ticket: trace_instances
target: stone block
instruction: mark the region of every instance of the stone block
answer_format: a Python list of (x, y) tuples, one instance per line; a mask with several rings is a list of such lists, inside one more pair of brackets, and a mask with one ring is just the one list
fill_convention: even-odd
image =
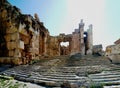
[(15, 49), (14, 57), (21, 57), (21, 53), (19, 49)]
[(29, 44), (29, 36), (25, 36), (24, 34), (19, 33), (20, 38), (23, 42), (24, 40), (24, 44)]
[(109, 57), (109, 59), (113, 62), (111, 63), (120, 64), (120, 55), (118, 54), (114, 55), (116, 54), (112, 55), (107, 56)]
[(2, 13), (1, 12), (1, 17), (4, 18), (6, 18), (7, 14), (7, 10), (4, 9)]
[(4, 63), (4, 58), (3, 60), (1, 56), (0, 58), (0, 63)]
[(11, 57), (0, 57), (0, 63), (7, 64), (11, 64), (18, 65), (22, 64), (22, 59), (21, 58)]
[(32, 51), (34, 54), (39, 54), (39, 49), (37, 48), (33, 48)]
[(13, 58), (12, 61), (13, 64), (18, 65), (22, 64), (22, 59), (20, 58)]
[(17, 49), (13, 49), (15, 50), (9, 50), (8, 55), (10, 57), (21, 57), (21, 52)]
[(9, 50), (8, 56), (12, 57), (13, 55), (14, 57), (14, 52), (16, 51), (12, 50)]
[(16, 48), (17, 48), (17, 42), (13, 41), (11, 42), (7, 42), (7, 48), (8, 50), (12, 50)]
[(6, 29), (6, 34), (10, 33), (14, 33), (17, 32), (18, 29), (14, 26), (11, 27)]
[(23, 29), (25, 28), (25, 24), (20, 24), (19, 27), (19, 33), (24, 34), (22, 35), (28, 36), (28, 34), (26, 30), (27, 29)]
[(14, 33), (12, 34), (6, 34), (4, 37), (7, 42), (14, 41), (18, 39), (18, 33)]
[(19, 47), (20, 49), (24, 49), (24, 41), (20, 41), (19, 43)]

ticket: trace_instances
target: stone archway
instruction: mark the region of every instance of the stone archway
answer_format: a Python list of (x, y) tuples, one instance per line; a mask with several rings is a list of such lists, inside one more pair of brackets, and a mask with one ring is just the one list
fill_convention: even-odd
[(72, 36), (70, 35), (60, 34), (58, 40), (59, 40), (59, 44), (60, 52), (59, 50), (60, 55), (70, 55), (71, 53), (71, 46)]
[(60, 42), (60, 55), (69, 55), (70, 53), (70, 49), (69, 42)]

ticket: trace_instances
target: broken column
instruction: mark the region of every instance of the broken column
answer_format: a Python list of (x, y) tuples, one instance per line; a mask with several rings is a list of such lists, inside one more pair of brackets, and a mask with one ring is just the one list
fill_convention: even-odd
[(82, 55), (85, 55), (85, 50), (84, 37), (84, 26), (83, 19), (81, 19), (81, 23), (79, 24), (80, 36), (80, 50)]
[(92, 54), (93, 48), (93, 36), (92, 29), (92, 25), (93, 24), (89, 25), (89, 29), (87, 31), (87, 54)]

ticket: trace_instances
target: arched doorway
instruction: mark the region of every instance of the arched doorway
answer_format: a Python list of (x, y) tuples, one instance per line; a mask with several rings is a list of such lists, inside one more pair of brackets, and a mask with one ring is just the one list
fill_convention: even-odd
[(67, 42), (60, 42), (60, 55), (69, 55), (70, 53), (70, 48), (68, 40)]

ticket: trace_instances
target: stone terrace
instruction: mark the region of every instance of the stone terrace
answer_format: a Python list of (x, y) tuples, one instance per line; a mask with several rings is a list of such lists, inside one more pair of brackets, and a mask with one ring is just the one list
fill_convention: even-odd
[(17, 66), (15, 67), (2, 72), (0, 73), (2, 74), (12, 76), (19, 80), (35, 83), (45, 86), (52, 86), (52, 88), (55, 87), (60, 87), (61, 84), (63, 84), (63, 82), (68, 81), (71, 85), (76, 86), (77, 86), (76, 88), (83, 86), (88, 86), (88, 87), (93, 85), (96, 86), (101, 85), (105, 85), (120, 84), (120, 66), (118, 65), (111, 64), (107, 58), (106, 57), (96, 56), (88, 55), (90, 56), (85, 56), (80, 59), (72, 59), (68, 56), (55, 57), (45, 58), (42, 59), (38, 62), (34, 64), (30, 65), (25, 65)]

